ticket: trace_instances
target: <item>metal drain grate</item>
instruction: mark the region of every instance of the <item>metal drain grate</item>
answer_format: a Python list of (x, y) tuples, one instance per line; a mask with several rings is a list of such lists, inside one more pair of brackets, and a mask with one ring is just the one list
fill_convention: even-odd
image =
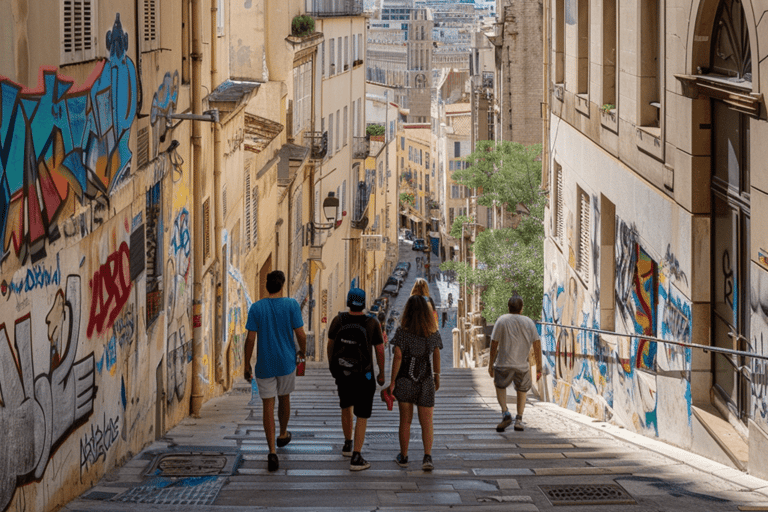
[(146, 485), (135, 487), (112, 499), (113, 502), (136, 503), (167, 505), (212, 505), (226, 479), (217, 477), (202, 477), (198, 478), (172, 479), (164, 478), (155, 479)]
[(119, 493), (115, 492), (93, 491), (83, 496), (83, 499), (94, 500), (109, 500), (118, 495)]
[(577, 484), (572, 485), (540, 485), (539, 487), (553, 506), (574, 505), (631, 505), (636, 504), (635, 500), (618, 484), (589, 484), (585, 485)]
[(232, 475), (237, 464), (238, 456), (234, 454), (212, 453), (165, 453), (157, 456), (149, 467), (145, 474), (149, 476), (174, 477), (191, 477), (214, 476)]

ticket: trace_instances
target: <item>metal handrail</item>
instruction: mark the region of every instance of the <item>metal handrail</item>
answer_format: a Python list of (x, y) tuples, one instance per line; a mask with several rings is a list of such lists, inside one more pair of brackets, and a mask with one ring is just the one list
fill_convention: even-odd
[(637, 334), (621, 333), (599, 329), (566, 325), (550, 322), (537, 321), (536, 324), (558, 327), (565, 329), (574, 329), (608, 335), (633, 338), (638, 338), (658, 343), (670, 344), (695, 349), (700, 349), (706, 352), (710, 352), (719, 353), (736, 356), (751, 357), (749, 358), (768, 360), (768, 354), (764, 355), (755, 353), (717, 347), (667, 340), (651, 336)]

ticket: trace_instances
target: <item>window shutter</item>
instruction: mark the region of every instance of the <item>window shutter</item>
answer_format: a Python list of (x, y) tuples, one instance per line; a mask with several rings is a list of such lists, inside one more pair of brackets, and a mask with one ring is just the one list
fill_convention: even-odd
[(252, 243), (254, 248), (256, 248), (258, 243), (258, 196), (259, 192), (258, 187), (254, 187), (251, 195), (252, 217), (253, 228), (252, 229)]
[(61, 27), (62, 51), (62, 63), (71, 63), (89, 60), (96, 58), (96, 52), (94, 34), (94, 29), (96, 25), (95, 12), (95, 0), (64, 0), (62, 6), (62, 23)]
[(342, 212), (346, 212), (347, 211), (346, 206), (346, 201), (347, 193), (346, 195), (347, 184), (346, 180), (344, 180), (342, 185), (341, 194), (341, 208)]
[(227, 190), (226, 186), (222, 188), (222, 207), (223, 217), (226, 218), (227, 212)]
[(203, 253), (204, 251), (203, 259), (205, 260), (209, 258), (211, 253), (210, 228), (210, 198), (204, 201), (203, 206)]
[(584, 191), (580, 190), (579, 215), (579, 250), (578, 269), (586, 283), (589, 279), (590, 237), (589, 233), (590, 223), (590, 210), (589, 197)]
[(144, 0), (143, 4), (144, 8), (143, 19), (143, 35), (144, 49), (147, 50), (156, 48), (158, 39), (158, 31), (157, 8), (157, 0)]
[(245, 246), (246, 250), (250, 250), (251, 246), (251, 198), (250, 175), (250, 165), (247, 165), (245, 171), (245, 190), (244, 207), (245, 229)]
[(555, 206), (555, 237), (558, 242), (562, 244), (564, 227), (563, 210), (563, 184), (562, 167), (556, 164), (556, 183)]
[(137, 139), (137, 165), (139, 169), (149, 163), (150, 148), (149, 129), (147, 126), (138, 130)]

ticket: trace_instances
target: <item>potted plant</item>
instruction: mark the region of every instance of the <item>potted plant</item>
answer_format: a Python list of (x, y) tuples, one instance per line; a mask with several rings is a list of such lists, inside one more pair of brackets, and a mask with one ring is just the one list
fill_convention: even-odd
[(313, 18), (307, 15), (300, 15), (294, 17), (292, 21), (291, 28), (291, 34), (296, 37), (305, 37), (313, 33), (315, 29), (315, 22)]

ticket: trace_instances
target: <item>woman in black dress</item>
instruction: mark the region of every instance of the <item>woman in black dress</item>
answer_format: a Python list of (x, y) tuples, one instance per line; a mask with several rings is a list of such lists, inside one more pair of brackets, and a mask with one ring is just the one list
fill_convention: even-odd
[(400, 451), (395, 460), (402, 468), (407, 466), (411, 423), (413, 418), (413, 405), (417, 405), (424, 449), (422, 469), (430, 472), (434, 467), (431, 456), (433, 438), (433, 412), (435, 393), (440, 387), (440, 351), (442, 343), (432, 309), (422, 295), (412, 295), (407, 301), (402, 314), (400, 326), (391, 343), (394, 348), (394, 353), (389, 390), (398, 401), (400, 417), (399, 431)]

